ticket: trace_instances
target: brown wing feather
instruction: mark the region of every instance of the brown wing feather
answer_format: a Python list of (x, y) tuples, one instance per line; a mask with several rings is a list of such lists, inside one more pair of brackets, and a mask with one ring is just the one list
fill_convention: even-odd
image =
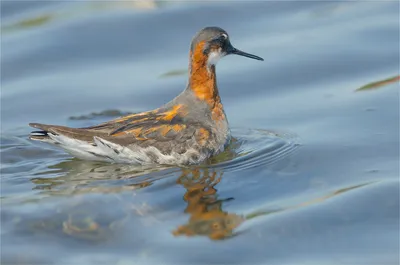
[(33, 123), (29, 125), (47, 132), (64, 135), (71, 138), (89, 142), (93, 142), (93, 137), (97, 136), (108, 141), (125, 146), (132, 144), (136, 144), (140, 146), (154, 146), (159, 149), (169, 150), (174, 145), (180, 146), (184, 149), (183, 145), (188, 140), (194, 137), (198, 140), (200, 145), (205, 145), (210, 135), (210, 131), (199, 124), (195, 123), (182, 122), (186, 113), (184, 107), (178, 105), (162, 112), (159, 108), (158, 110), (125, 116), (111, 121), (90, 127), (78, 128), (73, 128), (62, 126)]
[(128, 115), (106, 122), (96, 125), (82, 128), (82, 129), (98, 131), (106, 132), (106, 133), (111, 135), (115, 131), (120, 130), (126, 126), (132, 124), (139, 123), (139, 122), (153, 119), (159, 111), (158, 108), (157, 110)]
[(174, 119), (176, 120), (183, 117), (187, 114), (185, 106), (181, 105), (176, 105), (167, 109), (156, 109), (151, 111), (128, 115), (97, 125), (89, 127), (82, 128), (82, 129), (106, 132), (110, 135), (116, 135), (122, 132), (128, 131), (135, 128), (156, 126), (161, 123), (169, 123)]

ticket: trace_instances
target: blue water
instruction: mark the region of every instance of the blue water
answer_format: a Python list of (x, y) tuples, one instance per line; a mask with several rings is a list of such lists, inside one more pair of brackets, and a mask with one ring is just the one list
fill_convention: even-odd
[[(399, 80), (364, 88), (368, 84), (399, 76), (399, 1), (271, 1), (231, 2), (35, 1), (1, 1), (1, 264), (359, 264), (399, 264)], [(221, 96), (235, 140), (228, 151), (211, 161), (211, 165), (191, 168), (140, 168), (77, 160), (55, 147), (27, 140), (30, 121), (76, 127), (92, 125), (118, 116), (119, 112), (137, 112), (153, 109), (175, 97), (185, 87), (190, 39), (200, 29), (211, 24), (227, 30), (233, 46), (265, 58), (264, 63), (232, 55), (222, 59), (216, 68)]]

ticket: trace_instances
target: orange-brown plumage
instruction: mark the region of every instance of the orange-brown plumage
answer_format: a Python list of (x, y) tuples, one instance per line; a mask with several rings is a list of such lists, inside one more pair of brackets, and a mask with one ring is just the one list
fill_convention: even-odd
[(210, 136), (210, 132), (207, 130), (203, 128), (201, 128), (198, 130), (197, 139), (200, 145), (202, 145), (202, 146), (206, 144)]
[(190, 87), (197, 97), (201, 100), (205, 101), (211, 105), (213, 105), (215, 100), (218, 93), (215, 88), (216, 88), (216, 84), (215, 67), (212, 67), (212, 69), (208, 69), (207, 62), (208, 58), (203, 52), (205, 43), (204, 41), (199, 43), (191, 54), (191, 70), (189, 79), (189, 83)]
[(198, 99), (205, 101), (211, 109), (212, 115), (213, 120), (217, 121), (224, 120), (225, 116), (219, 94), (216, 81), (216, 74), (214, 65), (208, 65), (208, 57), (203, 52), (205, 43), (204, 41), (199, 43), (191, 54), (191, 70), (189, 79), (189, 83), (190, 87)]
[(185, 116), (187, 112), (186, 113), (186, 108), (184, 105), (180, 104), (176, 105), (174, 105), (170, 111), (166, 112), (161, 115), (160, 115), (159, 119), (162, 120), (170, 121), (175, 117), (178, 115)]

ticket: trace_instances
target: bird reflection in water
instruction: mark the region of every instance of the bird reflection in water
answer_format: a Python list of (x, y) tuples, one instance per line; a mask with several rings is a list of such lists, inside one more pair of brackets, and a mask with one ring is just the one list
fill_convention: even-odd
[(187, 206), (184, 212), (190, 215), (189, 221), (184, 225), (180, 225), (177, 229), (172, 232), (174, 236), (179, 236), (183, 235), (188, 236), (207, 236), (211, 239), (218, 240), (232, 236), (233, 230), (239, 226), (244, 221), (244, 217), (223, 211), (222, 206), (223, 202), (233, 199), (234, 198), (218, 199), (217, 189), (215, 187), (221, 180), (221, 173), (211, 172), (207, 169), (183, 169), (182, 175), (178, 178), (177, 183), (183, 186), (187, 190), (183, 198), (186, 202)]
[[(115, 232), (127, 229), (141, 229), (140, 224), (146, 223), (145, 227), (165, 224), (166, 219), (176, 219), (175, 205), (163, 205), (141, 200), (140, 195), (132, 197), (138, 190), (152, 188), (147, 192), (154, 193), (149, 198), (156, 197), (171, 186), (180, 185), (185, 189), (183, 199), (187, 205), (183, 212), (189, 215), (188, 221), (172, 229), (171, 235), (192, 237), (197, 236), (205, 236), (213, 240), (225, 239), (237, 234), (234, 230), (245, 221), (249, 221), (255, 218), (309, 206), (317, 203), (321, 203), (331, 198), (372, 183), (365, 183), (360, 185), (345, 187), (335, 191), (331, 191), (320, 197), (276, 208), (262, 208), (242, 216), (224, 211), (223, 204), (233, 198), (219, 199), (216, 187), (221, 180), (222, 170), (207, 168), (171, 168), (139, 170), (127, 165), (107, 165), (74, 160), (65, 162), (49, 167), (50, 171), (40, 174), (47, 177), (38, 177), (31, 179), (35, 190), (40, 191), (40, 201), (54, 201), (54, 196), (61, 196), (67, 199), (59, 202), (53, 210), (39, 212), (37, 216), (17, 216), (20, 221), (17, 225), (27, 233), (49, 233), (55, 235), (62, 233), (74, 238), (96, 241), (102, 241), (110, 239)], [(102, 196), (83, 196), (87, 194), (97, 194)], [(159, 180), (162, 185), (155, 185)], [(175, 194), (181, 198), (183, 194)], [(29, 198), (29, 203), (35, 202)]]
[[(63, 162), (48, 168), (51, 170), (42, 175), (49, 174), (53, 177), (37, 177), (32, 179), (35, 190), (40, 190), (41, 195), (62, 196), (69, 196), (69, 202), (75, 201), (77, 206), (69, 206), (64, 209), (66, 216), (76, 212), (76, 207), (80, 209), (90, 208), (91, 216), (98, 216), (92, 211), (100, 211), (100, 216), (113, 213), (103, 207), (96, 207), (96, 202), (89, 202), (85, 194), (103, 194), (98, 203), (104, 205), (104, 200), (111, 200), (115, 203), (113, 208), (120, 208), (130, 212), (129, 218), (138, 218), (144, 221), (151, 220), (161, 221), (160, 215), (165, 217), (165, 213), (170, 211), (161, 206), (146, 202), (142, 202), (137, 191), (152, 186), (152, 192), (161, 192), (170, 185), (181, 185), (185, 190), (185, 194), (179, 194), (187, 204), (184, 212), (190, 216), (187, 223), (179, 226), (172, 231), (173, 236), (206, 236), (213, 240), (224, 239), (233, 235), (233, 230), (239, 226), (245, 219), (241, 216), (222, 210), (223, 203), (234, 198), (218, 199), (216, 185), (220, 182), (222, 174), (221, 170), (202, 168), (164, 168), (143, 170), (127, 165), (92, 163), (84, 161), (74, 160)], [(159, 180), (163, 180), (170, 184), (158, 186), (161, 190), (153, 186)], [(134, 200), (128, 195), (131, 191), (136, 195)], [(110, 197), (106, 194), (114, 194), (115, 197)], [(142, 205), (146, 205), (146, 209), (141, 209)], [(171, 182), (166, 179), (176, 179)], [(53, 176), (54, 172), (59, 176)], [(101, 221), (96, 219), (97, 224)]]

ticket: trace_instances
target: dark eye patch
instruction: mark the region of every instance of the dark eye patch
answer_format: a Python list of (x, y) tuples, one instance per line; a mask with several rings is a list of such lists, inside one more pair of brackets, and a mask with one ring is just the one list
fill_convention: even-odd
[(222, 45), (227, 39), (224, 35), (221, 35), (215, 38), (210, 41), (210, 44), (218, 44)]
[(225, 46), (227, 40), (226, 36), (222, 35), (219, 36), (214, 38), (210, 40), (204, 49), (203, 53), (206, 54), (207, 54), (212, 50), (220, 48)]
[(228, 39), (226, 35), (222, 35), (217, 39), (222, 43), (223, 43)]

